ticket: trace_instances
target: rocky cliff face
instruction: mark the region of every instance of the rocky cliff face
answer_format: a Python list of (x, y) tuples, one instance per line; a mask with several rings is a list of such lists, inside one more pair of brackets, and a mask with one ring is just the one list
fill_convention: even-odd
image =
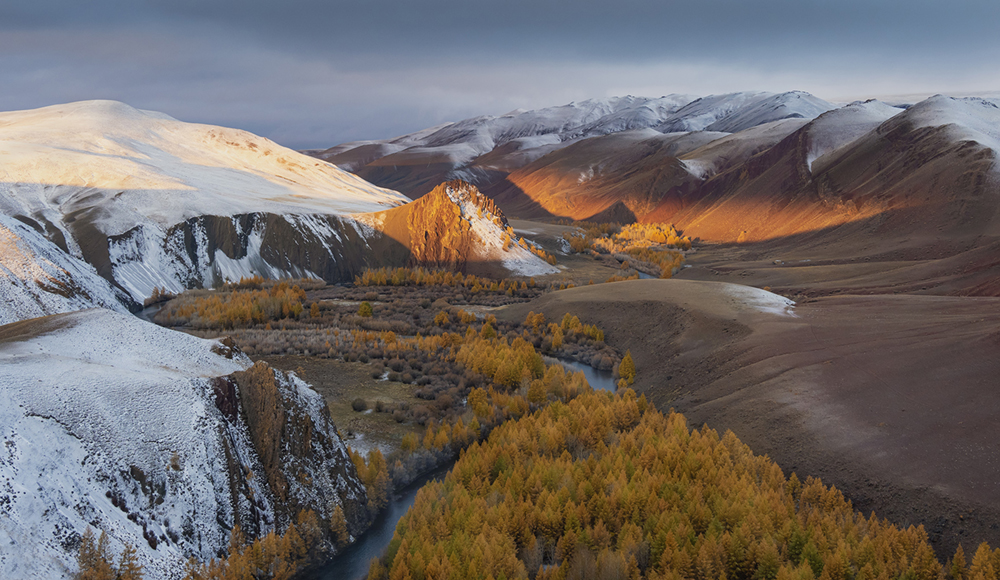
[(493, 201), (481, 193), (475, 187), (460, 181), (452, 181), (440, 185), (427, 195), (413, 203), (406, 220), (411, 240), (410, 248), (414, 264), (461, 270), (475, 257), (477, 247), (483, 245), (484, 241), (478, 239), (472, 225), (471, 214), (463, 219), (463, 203), (475, 210), (477, 220), (486, 221), (502, 228), (508, 227), (507, 219)]
[(220, 282), (258, 275), (272, 279), (294, 277), (315, 278), (335, 282), (349, 280), (365, 266), (378, 265), (379, 255), (372, 249), (383, 239), (379, 233), (363, 226), (351, 217), (314, 214), (293, 214), (252, 213), (229, 216), (205, 215), (191, 218), (165, 229), (148, 225), (137, 225), (122, 234), (105, 238), (98, 232), (92, 232), (94, 243), (85, 245), (83, 255), (104, 276), (126, 289), (135, 300), (140, 301), (158, 287), (177, 293), (187, 288), (210, 287)]
[[(406, 249), (404, 257), (406, 265), (437, 267), (478, 274), (536, 276), (559, 271), (517, 243), (516, 235), (511, 235), (506, 217), (493, 200), (483, 194), (473, 185), (457, 180), (443, 183), (416, 201), (394, 209), (358, 217), (383, 235)], [(512, 243), (504, 244), (508, 236)]]
[(0, 385), (0, 503), (5, 517), (0, 518), (0, 575), (4, 578), (60, 578), (73, 572), (80, 535), (90, 526), (107, 532), (114, 555), (127, 543), (136, 546), (148, 579), (173, 578), (189, 556), (207, 560), (224, 553), (231, 527), (239, 524), (250, 539), (275, 529), (281, 531), (301, 508), (315, 511), (323, 524), (335, 506), (342, 505), (352, 534), (364, 525), (365, 492), (320, 396), (295, 377), (257, 365), (233, 347), (163, 329), (128, 315), (94, 309), (0, 326), (0, 363), (6, 371)]
[(366, 495), (346, 449), (338, 434), (323, 400), (300, 380), (269, 367), (266, 363), (258, 362), (245, 371), (234, 373), (231, 377), (238, 387), (241, 409), (275, 501), (275, 512), (280, 528), (291, 522), (300, 510), (307, 509), (316, 512), (322, 522), (328, 522), (335, 506), (342, 506), (350, 532), (357, 535), (367, 523)]

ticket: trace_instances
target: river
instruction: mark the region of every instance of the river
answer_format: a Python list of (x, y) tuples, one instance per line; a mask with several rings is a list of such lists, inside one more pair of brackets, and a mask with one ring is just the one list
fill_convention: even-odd
[[(450, 463), (419, 479), (395, 495), (386, 509), (356, 543), (350, 546), (326, 565), (307, 576), (310, 580), (359, 580), (367, 574), (371, 559), (380, 557), (392, 538), (399, 520), (413, 504), (418, 491), (429, 482), (442, 479), (453, 465)], [(602, 390), (617, 390), (613, 372), (599, 370), (579, 362), (545, 357), (545, 362), (549, 364), (560, 363), (569, 371), (583, 371), (592, 388)]]
[(307, 576), (310, 580), (359, 580), (367, 574), (372, 559), (380, 557), (392, 538), (399, 520), (414, 503), (416, 495), (423, 486), (432, 481), (441, 480), (447, 473), (453, 464), (444, 465), (412, 483), (394, 496), (387, 507), (376, 519), (370, 528), (362, 534), (358, 541), (346, 549), (327, 564)]
[(605, 371), (596, 369), (586, 364), (580, 362), (554, 358), (550, 357), (544, 357), (545, 364), (552, 364), (557, 363), (561, 364), (569, 371), (582, 371), (591, 387), (597, 390), (617, 391), (617, 385), (612, 371)]

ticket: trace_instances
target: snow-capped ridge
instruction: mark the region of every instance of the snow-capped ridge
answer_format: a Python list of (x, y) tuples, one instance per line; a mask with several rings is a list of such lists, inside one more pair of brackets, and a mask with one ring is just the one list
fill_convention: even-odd
[(662, 132), (707, 130), (734, 133), (766, 123), (788, 118), (801, 118), (810, 119), (837, 107), (801, 90), (777, 94), (762, 92), (742, 92), (708, 96), (697, 100), (679, 109), (656, 128)]
[(808, 168), (812, 172), (814, 162), (825, 155), (833, 153), (848, 145), (876, 128), (889, 119), (903, 112), (900, 108), (894, 107), (880, 101), (872, 99), (863, 102), (857, 101), (843, 107), (829, 111), (819, 116), (810, 123), (806, 129), (808, 136), (808, 150), (806, 160)]
[(911, 123), (918, 127), (948, 126), (956, 138), (975, 141), (1000, 153), (1000, 107), (990, 100), (977, 97), (954, 98), (942, 95), (935, 95), (910, 107), (899, 118)]
[(779, 120), (792, 118), (811, 119), (835, 106), (804, 92), (793, 91), (785, 93), (744, 92), (698, 97), (674, 94), (656, 98), (632, 96), (574, 101), (564, 105), (533, 110), (517, 109), (501, 116), (478, 116), (391, 140), (345, 144), (312, 154), (380, 183), (392, 184), (414, 198), (424, 194), (435, 184), (455, 178), (470, 180), (480, 188), (495, 185), (506, 176), (545, 156), (582, 140), (628, 131), (653, 129), (665, 134), (682, 132), (707, 131), (733, 133)]
[[(406, 148), (397, 152), (386, 152), (385, 157), (399, 155), (401, 164), (405, 164), (407, 159), (424, 156), (447, 160), (457, 166), (470, 163), (476, 158), (514, 140), (549, 135), (555, 136), (558, 141), (567, 141), (586, 136), (600, 135), (627, 129), (648, 127), (661, 121), (663, 117), (694, 98), (684, 95), (669, 95), (655, 99), (631, 96), (584, 100), (563, 105), (534, 110), (517, 109), (501, 116), (478, 116), (396, 138), (378, 142)], [(341, 163), (338, 157), (363, 146), (372, 146), (374, 142), (358, 142), (339, 146), (314, 154), (319, 157)], [(343, 166), (357, 168), (355, 163), (346, 160)]]
[[(329, 240), (351, 214), (383, 210), (409, 201), (398, 193), (375, 186), (328, 163), (291, 150), (243, 130), (182, 122), (163, 114), (137, 109), (116, 101), (87, 101), (0, 114), (0, 213), (22, 216), (41, 224), (77, 258), (87, 260), (140, 303), (156, 287), (174, 290), (205, 284), (238, 272), (268, 274), (322, 276), (315, 268), (316, 254), (273, 247), (288, 236), (231, 226), (237, 243), (216, 239), (217, 232), (204, 227), (205, 222), (256, 220), (258, 224), (272, 224), (279, 219), (305, 229), (294, 234), (317, 244), (316, 252), (330, 250)], [(313, 263), (308, 265), (289, 262), (289, 252)], [(305, 226), (326, 220), (329, 225), (318, 229)], [(329, 260), (342, 259), (342, 255), (327, 252)], [(219, 244), (234, 250), (219, 255)], [(301, 216), (286, 221), (283, 216)]]

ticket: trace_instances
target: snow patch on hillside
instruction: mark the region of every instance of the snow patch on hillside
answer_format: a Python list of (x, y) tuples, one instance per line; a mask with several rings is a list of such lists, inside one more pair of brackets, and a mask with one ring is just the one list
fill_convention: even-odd
[[(206, 257), (198, 262), (203, 279), (213, 281), (209, 284), (217, 282), (235, 282), (243, 278), (258, 276), (270, 279), (293, 278), (321, 279), (319, 275), (307, 269), (302, 268), (282, 269), (269, 264), (262, 256), (264, 244), (264, 223), (258, 222), (246, 234), (247, 244), (245, 256), (238, 258), (231, 258), (220, 249), (216, 249), (210, 260)], [(325, 241), (334, 238), (339, 239), (339, 234), (325, 224), (311, 216), (303, 216), (285, 215), (285, 219), (299, 227), (299, 231), (310, 231), (329, 254), (334, 252)], [(233, 219), (234, 226), (239, 230), (238, 221)]]
[(705, 179), (711, 175), (713, 167), (710, 161), (706, 160), (692, 159), (680, 160), (681, 163), (686, 170), (693, 176), (698, 179)]
[(754, 287), (728, 283), (722, 285), (723, 292), (730, 297), (738, 304), (763, 313), (789, 317), (796, 317), (794, 310), (795, 302), (782, 296)]

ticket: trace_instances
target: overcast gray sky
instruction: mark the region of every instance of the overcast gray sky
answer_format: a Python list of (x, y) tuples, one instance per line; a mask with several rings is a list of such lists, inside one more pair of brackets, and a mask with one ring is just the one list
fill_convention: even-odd
[(0, 110), (24, 109), (85, 99), (116, 99), (140, 108), (162, 111), (180, 119), (244, 128), (294, 148), (324, 147), (350, 140), (391, 137), (451, 120), (615, 95), (708, 94), (744, 90), (805, 90), (829, 100), (904, 94), (963, 94), (1000, 91), (1000, 3), (995, 0), (690, 0), (584, 0), (552, 2), (543, 0), (149, 0), (0, 0)]

